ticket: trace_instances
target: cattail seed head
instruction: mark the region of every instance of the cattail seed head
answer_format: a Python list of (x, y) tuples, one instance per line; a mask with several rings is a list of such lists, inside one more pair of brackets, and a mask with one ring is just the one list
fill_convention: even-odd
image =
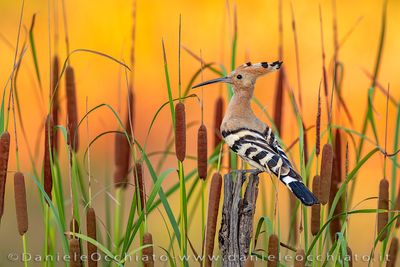
[(198, 134), (197, 153), (198, 159), (197, 157), (198, 170), (198, 174), (201, 179), (205, 180), (207, 176), (207, 163), (208, 155), (207, 157), (208, 152), (207, 143), (207, 130), (206, 126), (203, 124), (199, 127)]
[(185, 107), (183, 103), (180, 102), (176, 104), (175, 109), (175, 121), (176, 125), (175, 132), (175, 146), (177, 159), (182, 162), (184, 161), (186, 154), (186, 124)]
[[(54, 125), (58, 125), (59, 103), (58, 93), (59, 89), (55, 87), (59, 86), (59, 60), (57, 55), (56, 54), (53, 58), (53, 64), (51, 82), (51, 92), (50, 99), (52, 102), (52, 108), (51, 112), (54, 124)], [(54, 139), (53, 143), (53, 147), (56, 152), (58, 151), (58, 137), (56, 133), (54, 133), (53, 139)]]
[(352, 267), (353, 265), (353, 254), (351, 249), (348, 245), (347, 247), (347, 254), (349, 267)]
[(222, 181), (222, 176), (218, 173), (214, 173), (212, 179), (210, 187), (207, 220), (206, 232), (205, 243), (205, 266), (208, 267), (212, 266), (211, 257), (213, 254), (216, 229), (221, 193)]
[(283, 68), (279, 71), (278, 76), (278, 78), (276, 83), (275, 102), (274, 111), (274, 115), (273, 119), (278, 132), (278, 133), (282, 133), (282, 121), (284, 106), (284, 99), (283, 95), (284, 91), (284, 70)]
[(332, 175), (332, 183), (334, 183), (338, 184), (341, 182), (342, 178), (342, 157), (341, 138), (341, 134), (339, 129), (337, 129), (335, 133), (335, 137), (334, 154), (333, 166)]
[(2, 217), (4, 212), (4, 207), (5, 191), (7, 174), (8, 164), (9, 155), (10, 143), (10, 134), (6, 131), (1, 134), (0, 139), (0, 221)]
[(82, 267), (81, 254), (80, 243), (78, 239), (73, 238), (69, 240), (69, 246), (70, 262), (70, 266), (73, 267)]
[(398, 252), (399, 242), (397, 238), (398, 237), (393, 237), (391, 241), (391, 242), (389, 250), (387, 262), (386, 266), (389, 267), (395, 267), (396, 265), (397, 254)]
[(154, 267), (154, 258), (153, 239), (151, 234), (147, 232), (143, 236), (143, 245), (152, 245), (148, 247), (147, 247), (142, 250), (142, 258), (144, 267)]
[(52, 149), (54, 140), (53, 137), (53, 128), (54, 126), (52, 116), (50, 113), (47, 117), (45, 125), (44, 151), (43, 176), (44, 174), (44, 189), (50, 200), (52, 199), (52, 195), (53, 181), (51, 166), (51, 153), (50, 149)]
[(132, 90), (129, 90), (128, 96), (129, 100), (129, 109), (127, 112), (126, 116), (126, 120), (125, 127), (127, 132), (130, 137), (132, 137), (134, 133), (134, 129), (135, 107), (135, 99), (134, 94)]
[(222, 137), (221, 139), (220, 127), (222, 123), (224, 112), (224, 101), (223, 97), (220, 96), (216, 101), (215, 105), (214, 128), (214, 148), (215, 148), (221, 143)]
[(253, 260), (252, 259), (251, 255), (249, 255), (248, 258), (247, 258), (244, 266), (247, 267), (254, 267), (255, 265)]
[[(87, 231), (87, 236), (95, 240), (97, 240), (96, 224), (96, 217), (95, 210), (91, 207), (89, 208), (88, 208), (86, 213)], [(91, 267), (95, 267), (97, 266), (97, 262), (94, 258), (97, 252), (97, 247), (93, 244), (89, 242), (87, 242), (88, 262), (88, 266)]]
[(28, 228), (28, 215), (27, 211), (26, 192), (24, 177), (24, 175), (20, 172), (16, 172), (14, 176), (14, 190), (15, 200), (16, 214), (19, 234), (22, 236), (23, 235), (27, 232)]
[(329, 144), (324, 144), (322, 152), (321, 169), (320, 180), (321, 178), (320, 185), (320, 202), (324, 205), (328, 203), (330, 193), (331, 181), (332, 170), (333, 160), (333, 153), (332, 146)]
[(72, 218), (70, 222), (70, 232), (73, 233), (80, 233), (80, 230), (78, 221), (74, 218)]
[(79, 146), (79, 140), (77, 131), (78, 119), (77, 103), (76, 90), (75, 77), (73, 68), (70, 66), (68, 66), (65, 71), (66, 79), (66, 90), (67, 106), (68, 126), (68, 130), (70, 135), (71, 141), (71, 146), (73, 151), (77, 151)]
[[(143, 166), (141, 162), (137, 162), (135, 165), (134, 173), (135, 181), (135, 189), (136, 187), (139, 193), (140, 204), (140, 208), (138, 203), (137, 205), (138, 211), (139, 214), (141, 210), (144, 210), (146, 203), (146, 197), (144, 185), (143, 176)], [(139, 203), (139, 201), (136, 202)]]
[[(311, 232), (313, 236), (317, 235), (320, 229), (320, 219), (321, 214), (320, 213), (321, 206), (322, 205), (318, 204), (317, 205), (313, 205), (311, 208)], [(312, 186), (312, 190), (317, 199), (320, 199), (320, 176), (316, 175), (313, 180)]]
[(130, 155), (130, 146), (128, 141), (125, 135), (123, 134), (116, 134), (115, 139), (115, 162), (114, 183), (115, 187), (119, 188), (120, 187), (124, 188), (127, 186), (129, 169)]
[(294, 267), (304, 267), (305, 265), (306, 256), (305, 255), (305, 251), (302, 249), (297, 249), (296, 252), (294, 264)]
[[(388, 210), (389, 206), (389, 182), (385, 179), (380, 180), (379, 188), (378, 209), (387, 210)], [(377, 234), (379, 234), (384, 228), (387, 225), (388, 221), (388, 212), (384, 212), (382, 213), (378, 213), (378, 215)], [(382, 241), (386, 238), (387, 234), (387, 231), (384, 231), (379, 240)]]
[[(333, 215), (334, 217), (329, 225), (332, 243), (336, 238), (336, 234), (341, 232), (341, 217), (337, 215), (343, 212), (342, 211), (343, 202), (343, 198), (340, 198), (334, 210)], [(331, 187), (329, 201), (329, 208), (331, 208), (332, 204), (337, 193), (339, 189), (338, 185), (339, 184), (333, 181), (331, 184)]]
[(279, 240), (277, 235), (273, 234), (269, 236), (268, 247), (268, 266), (273, 267), (274, 267), (278, 266), (279, 258)]

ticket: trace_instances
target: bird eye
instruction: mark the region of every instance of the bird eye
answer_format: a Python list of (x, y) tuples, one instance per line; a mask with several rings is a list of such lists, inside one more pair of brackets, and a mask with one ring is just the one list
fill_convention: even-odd
[(237, 79), (242, 79), (242, 75), (238, 74), (240, 75), (237, 75)]

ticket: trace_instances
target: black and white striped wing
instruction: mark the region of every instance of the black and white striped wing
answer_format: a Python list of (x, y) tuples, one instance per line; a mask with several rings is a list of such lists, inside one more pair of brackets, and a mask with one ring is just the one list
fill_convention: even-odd
[(271, 172), (281, 180), (305, 205), (312, 205), (318, 203), (318, 201), (315, 197), (302, 182), (300, 175), (294, 170), (289, 160), (283, 150), (279, 145), (271, 130), (267, 127), (266, 131), (263, 133), (247, 128), (242, 128), (232, 131), (223, 131), (222, 134), (225, 141), (232, 150), (251, 165), (259, 170), (267, 172)]

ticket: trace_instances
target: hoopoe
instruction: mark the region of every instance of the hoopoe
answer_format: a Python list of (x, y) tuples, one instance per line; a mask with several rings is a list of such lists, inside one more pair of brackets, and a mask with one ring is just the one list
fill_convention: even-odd
[(230, 148), (244, 160), (257, 169), (256, 172), (267, 172), (272, 173), (279, 178), (300, 201), (305, 205), (310, 206), (319, 203), (317, 198), (313, 194), (304, 184), (300, 175), (294, 169), (288, 158), (278, 142), (271, 128), (269, 127), (255, 116), (251, 107), (251, 100), (253, 96), (255, 83), (258, 78), (268, 73), (278, 70), (282, 64), (281, 60), (270, 63), (264, 62), (253, 64), (249, 62), (240, 66), (228, 75), (228, 76), (211, 80), (201, 83), (193, 87), (194, 88), (218, 82), (223, 82), (231, 84), (234, 92), (223, 120), (220, 129), (223, 138)]

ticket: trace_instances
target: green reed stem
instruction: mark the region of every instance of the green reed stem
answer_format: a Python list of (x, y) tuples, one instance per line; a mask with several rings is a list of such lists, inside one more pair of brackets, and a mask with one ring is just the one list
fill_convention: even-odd
[[(24, 255), (27, 255), (27, 241), (26, 234), (25, 234), (22, 236), (23, 250)], [(24, 266), (27, 267), (28, 267), (28, 260), (24, 260)]]

